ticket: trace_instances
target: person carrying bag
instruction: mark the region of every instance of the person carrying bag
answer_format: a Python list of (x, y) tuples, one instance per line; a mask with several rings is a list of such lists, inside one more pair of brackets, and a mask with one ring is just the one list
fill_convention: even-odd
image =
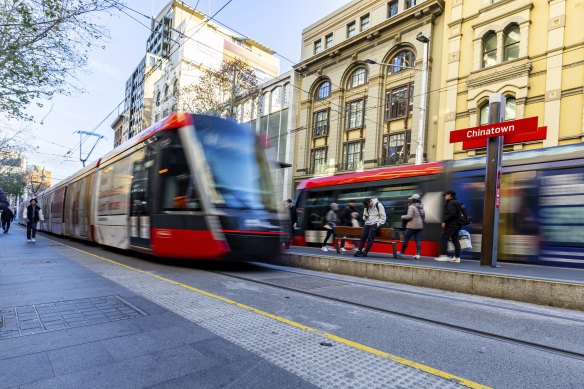
[(338, 205), (335, 203), (330, 203), (330, 209), (326, 216), (326, 223), (324, 227), (327, 231), (326, 237), (323, 242), (322, 251), (328, 251), (328, 248), (326, 246), (328, 240), (332, 235), (333, 241), (335, 244), (337, 253), (340, 253), (340, 251), (336, 237), (335, 229), (337, 224), (337, 217)]

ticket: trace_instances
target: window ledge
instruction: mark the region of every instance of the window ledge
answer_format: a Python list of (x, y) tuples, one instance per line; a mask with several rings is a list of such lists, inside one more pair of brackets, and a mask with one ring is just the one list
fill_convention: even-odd
[(471, 72), (467, 80), (467, 87), (474, 89), (486, 85), (490, 85), (500, 81), (509, 79), (529, 76), (532, 68), (531, 62), (528, 57), (524, 57), (505, 62)]

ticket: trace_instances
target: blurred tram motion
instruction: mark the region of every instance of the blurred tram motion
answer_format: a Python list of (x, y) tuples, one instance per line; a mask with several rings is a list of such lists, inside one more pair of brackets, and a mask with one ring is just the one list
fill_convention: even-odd
[(182, 113), (174, 113), (131, 139), (99, 160), (36, 197), (46, 218), (40, 229), (51, 233), (83, 239), (118, 248), (147, 252), (157, 256), (199, 259), (268, 259), (279, 253), (282, 236), (281, 220), (272, 186), (270, 168), (258, 139), (251, 129), (217, 117)]
[[(584, 267), (584, 143), (557, 147), (507, 153), (503, 154), (503, 175), (499, 233), (499, 261), (533, 262), (554, 265)], [(422, 255), (434, 256), (438, 254), (443, 201), (442, 193), (447, 190), (456, 190), (458, 200), (464, 203), (473, 219), (472, 224), (462, 227), (470, 232), (474, 248), (463, 252), (463, 257), (480, 259), (483, 216), (485, 156), (461, 160), (392, 167), (334, 176), (309, 179), (299, 184), (295, 202), (300, 218), (301, 232), (295, 236), (295, 244), (320, 245), (324, 236), (323, 222), (329, 203), (335, 202), (344, 207), (351, 198), (357, 201), (357, 211), (362, 215), (361, 199), (376, 196), (385, 207), (388, 214), (386, 227), (401, 228), (401, 215), (405, 213), (409, 197), (415, 193), (422, 195), (426, 213), (426, 225), (422, 234), (423, 246)], [(390, 248), (375, 244), (372, 250), (386, 252)], [(413, 254), (414, 245), (410, 244), (407, 253)]]

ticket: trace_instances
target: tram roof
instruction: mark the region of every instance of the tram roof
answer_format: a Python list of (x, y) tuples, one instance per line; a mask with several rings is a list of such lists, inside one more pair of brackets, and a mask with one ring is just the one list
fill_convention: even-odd
[(307, 189), (361, 183), (367, 183), (373, 181), (380, 181), (384, 180), (408, 177), (413, 177), (430, 175), (439, 173), (443, 171), (443, 162), (434, 162), (417, 165), (410, 165), (379, 169), (361, 172), (324, 177), (314, 178), (303, 181), (299, 184), (297, 189)]

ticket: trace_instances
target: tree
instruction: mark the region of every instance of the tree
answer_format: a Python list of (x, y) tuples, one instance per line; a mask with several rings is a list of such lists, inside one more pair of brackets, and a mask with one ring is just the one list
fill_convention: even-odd
[(19, 196), (23, 193), (26, 186), (26, 175), (24, 171), (24, 159), (21, 157), (24, 152), (30, 148), (26, 143), (26, 138), (27, 130), (23, 129), (16, 131), (11, 135), (4, 135), (3, 130), (7, 130), (10, 128), (0, 128), (0, 187), (7, 195), (11, 195), (15, 197)]
[(259, 83), (255, 72), (245, 61), (238, 59), (228, 61), (224, 61), (219, 69), (215, 70), (211, 69), (204, 69), (198, 81), (181, 89), (179, 93), (179, 99), (182, 110), (197, 113), (210, 113), (231, 118), (235, 117), (235, 105), (243, 96), (247, 100), (256, 100), (260, 93)]
[(25, 108), (36, 99), (49, 99), (56, 94), (69, 94), (71, 90), (75, 89), (71, 83), (78, 69), (86, 65), (88, 54), (107, 33), (105, 28), (92, 22), (92, 18), (96, 13), (110, 12), (121, 5), (116, 0), (1, 0), (0, 5), (0, 111), (8, 118), (32, 120)]

